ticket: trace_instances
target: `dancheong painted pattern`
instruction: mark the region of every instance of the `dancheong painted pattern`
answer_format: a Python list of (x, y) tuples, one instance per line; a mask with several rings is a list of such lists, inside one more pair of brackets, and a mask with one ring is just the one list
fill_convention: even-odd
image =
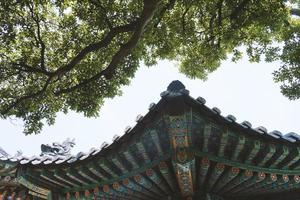
[(205, 106), (205, 100), (200, 97), (196, 99), (189, 96), (189, 92), (181, 82), (173, 81), (165, 92), (161, 93), (161, 100), (156, 104), (151, 104), (148, 112), (144, 117), (138, 116), (136, 125), (132, 128), (127, 128), (125, 134), (121, 137), (115, 138), (114, 142), (99, 149), (93, 148), (87, 153), (81, 152), (76, 155), (64, 157), (35, 156), (31, 158), (27, 158), (20, 155), (16, 156), (2, 155), (0, 163), (0, 173), (1, 177), (0, 186), (1, 199), (90, 199), (177, 200), (181, 199), (190, 200), (196, 199), (211, 200), (261, 200), (266, 199), (279, 200), (283, 199), (296, 200), (300, 195), (300, 137), (294, 133), (283, 135), (278, 131), (268, 132), (265, 127), (252, 128), (250, 122), (237, 123), (235, 117), (231, 115), (225, 117), (220, 115), (221, 111), (217, 108), (209, 108)]

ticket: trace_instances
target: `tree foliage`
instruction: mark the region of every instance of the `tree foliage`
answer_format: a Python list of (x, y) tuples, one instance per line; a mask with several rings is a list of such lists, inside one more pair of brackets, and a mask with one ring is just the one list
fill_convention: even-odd
[(0, 1), (0, 117), (4, 119), (11, 116), (23, 119), (25, 123), (24, 134), (40, 133), (43, 123), (54, 124), (56, 113), (62, 111), (66, 113), (70, 110), (81, 112), (86, 116), (97, 116), (100, 108), (105, 98), (111, 98), (120, 93), (119, 88), (123, 85), (128, 84), (142, 61), (149, 66), (154, 64), (160, 59), (176, 60), (180, 62), (180, 71), (189, 77), (205, 79), (208, 73), (212, 72), (220, 66), (221, 61), (226, 59), (232, 53), (234, 62), (243, 56), (238, 47), (245, 46), (251, 61), (258, 62), (263, 56), (268, 61), (281, 60), (282, 66), (274, 75), (275, 80), (282, 83), (282, 93), (291, 99), (298, 99), (300, 95), (300, 47), (299, 2), (294, 0), (287, 1), (279, 0), (137, 0), (130, 1), (122, 0), (21, 0)]

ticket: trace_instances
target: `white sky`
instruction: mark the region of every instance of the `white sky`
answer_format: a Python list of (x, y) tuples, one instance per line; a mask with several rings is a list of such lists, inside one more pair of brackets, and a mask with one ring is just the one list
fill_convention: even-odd
[(13, 155), (18, 150), (22, 150), (25, 156), (38, 155), (40, 152), (40, 144), (49, 144), (56, 141), (61, 142), (68, 137), (75, 138), (76, 145), (73, 150), (74, 154), (80, 151), (86, 152), (93, 147), (99, 147), (105, 141), (110, 144), (114, 135), (123, 135), (126, 126), (135, 126), (135, 117), (139, 114), (145, 115), (148, 111), (148, 107), (151, 102), (158, 102), (160, 98), (160, 93), (166, 89), (169, 83), (173, 80), (180, 80), (186, 87), (190, 91), (190, 95), (195, 98), (201, 96), (205, 98), (209, 107), (217, 107), (222, 110), (222, 115), (232, 114), (236, 117), (238, 122), (246, 120), (250, 121), (254, 127), (260, 126), (264, 126), (270, 131), (277, 129), (283, 133), (293, 132), (300, 133), (300, 105), (299, 101), (290, 101), (280, 93), (279, 85), (274, 83), (272, 79), (272, 72), (280, 65), (277, 63), (267, 64), (262, 62), (258, 64), (249, 63), (245, 58), (236, 64), (229, 61), (224, 62), (220, 68), (215, 72), (209, 75), (208, 80), (204, 82), (200, 80), (192, 80), (179, 73), (174, 63), (163, 61), (159, 62), (158, 65), (148, 68), (143, 66), (137, 72), (130, 85), (122, 88), (123, 94), (122, 96), (107, 100), (101, 110), (99, 118), (84, 118), (82, 114), (71, 113), (58, 115), (55, 125), (50, 127), (45, 126), (41, 134), (26, 136), (22, 133), (22, 122), (18, 121), (4, 120), (0, 120), (0, 136), (1, 134), (0, 146), (10, 154)]

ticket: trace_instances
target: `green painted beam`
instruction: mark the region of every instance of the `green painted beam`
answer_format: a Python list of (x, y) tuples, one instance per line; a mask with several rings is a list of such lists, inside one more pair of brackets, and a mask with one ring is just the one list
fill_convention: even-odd
[(137, 167), (139, 166), (136, 162), (134, 157), (132, 155), (130, 151), (131, 150), (126, 150), (128, 151), (124, 151), (123, 154), (127, 161), (132, 165), (132, 169), (130, 170), (133, 170)]
[(285, 169), (289, 169), (290, 167), (291, 166), (300, 160), (300, 148), (298, 147), (297, 146), (295, 152), (296, 150), (296, 156), (291, 159), (286, 163), (284, 164), (283, 168)]
[(80, 174), (79, 174), (75, 171), (74, 170), (70, 170), (70, 171), (66, 173), (66, 176), (73, 180), (77, 181), (77, 182), (82, 184), (84, 185), (88, 185), (91, 183), (84, 178), (85, 177), (80, 176)]
[(222, 176), (213, 189), (214, 193), (217, 193), (233, 180), (237, 175), (238, 177), (238, 175), (240, 171), (240, 169), (235, 167), (231, 167), (227, 170), (226, 170), (224, 175)]
[(224, 154), (225, 148), (227, 144), (229, 137), (229, 130), (225, 130), (227, 131), (223, 131), (225, 132), (221, 134), (221, 138), (219, 146), (218, 155), (220, 157), (224, 157)]
[(175, 192), (178, 188), (178, 186), (176, 184), (177, 182), (174, 177), (175, 176), (173, 172), (169, 169), (169, 167), (165, 161), (163, 161), (159, 163), (159, 170), (162, 176), (168, 184), (172, 191)]
[(238, 138), (238, 142), (236, 146), (235, 145), (233, 153), (231, 159), (232, 160), (237, 161), (240, 154), (244, 148), (244, 147), (246, 140), (244, 136), (239, 136)]
[(252, 164), (253, 159), (258, 153), (261, 149), (261, 144), (259, 140), (254, 140), (254, 142), (253, 147), (252, 147), (250, 152), (248, 156), (246, 158), (245, 162), (249, 164)]
[(114, 178), (118, 177), (118, 173), (117, 175), (111, 168), (111, 166), (109, 166), (108, 160), (103, 160), (99, 163), (97, 163), (98, 166), (107, 173)]
[(209, 169), (211, 164), (210, 165), (210, 161), (207, 157), (203, 157), (205, 158), (202, 158), (200, 162), (201, 162), (200, 165), (199, 173), (198, 173), (199, 175), (197, 179), (198, 179), (198, 183), (199, 191), (203, 191), (204, 189), (204, 183), (206, 179), (207, 175)]
[(84, 166), (82, 167), (77, 170), (78, 174), (79, 174), (89, 180), (94, 183), (99, 183), (100, 181), (99, 177), (98, 179), (92, 172), (91, 173), (87, 167)]
[(22, 173), (23, 174), (18, 176), (23, 176), (25, 175), (26, 179), (28, 177), (33, 180), (34, 183), (38, 183), (41, 186), (46, 188), (59, 189), (61, 188), (59, 187), (64, 185), (60, 185), (52, 182), (48, 180), (45, 180), (42, 176), (41, 178), (41, 173), (33, 170), (32, 168), (28, 168), (24, 174)]
[(225, 187), (221, 188), (221, 190), (216, 192), (219, 194), (223, 194), (234, 193), (239, 190), (240, 187), (243, 187), (243, 183), (244, 185), (247, 181), (252, 182), (256, 178), (254, 177), (253, 176), (253, 172), (249, 170), (244, 170), (235, 178), (231, 181), (226, 184)]
[(135, 144), (138, 150), (139, 154), (141, 154), (143, 159), (145, 162), (146, 163), (150, 163), (151, 161), (148, 155), (144, 145), (142, 142), (136, 142)]
[(120, 193), (122, 193), (126, 194), (126, 196), (131, 198), (134, 199), (147, 199), (147, 197), (143, 197), (143, 195), (142, 194), (132, 190), (124, 187), (123, 185), (118, 183), (119, 182), (115, 182), (112, 187), (114, 190)]
[(143, 175), (139, 174), (135, 176), (134, 175), (134, 179), (136, 183), (145, 188), (149, 191), (153, 193), (156, 197), (160, 197), (160, 198), (164, 197), (162, 195), (161, 189), (160, 191), (159, 188), (146, 178)]
[(126, 193), (119, 192), (115, 190), (111, 187), (108, 185), (104, 185), (102, 189), (103, 195), (104, 196), (115, 199), (130, 199), (127, 195)]
[(63, 181), (59, 180), (58, 179), (54, 177), (53, 173), (45, 170), (44, 169), (40, 175), (42, 178), (48, 181), (63, 187), (63, 188), (70, 189), (70, 186), (72, 185), (68, 185), (70, 184)]
[(241, 169), (247, 169), (256, 172), (261, 172), (279, 174), (296, 175), (300, 174), (300, 170), (299, 169), (295, 170), (281, 169), (270, 168), (260, 167), (253, 165), (243, 163), (230, 160), (223, 157), (222, 158), (220, 157), (215, 156), (206, 152), (202, 152), (197, 150), (198, 149), (193, 150), (193, 149), (190, 151), (194, 151), (196, 156), (202, 157), (206, 157), (210, 160), (216, 162), (221, 162), (228, 166), (237, 167)]
[(108, 177), (107, 177), (103, 174), (99, 168), (99, 166), (98, 166), (94, 163), (89, 163), (91, 164), (87, 165), (88, 170), (92, 172), (92, 174), (96, 175), (99, 179), (100, 178), (101, 181), (106, 180), (108, 180)]
[(118, 167), (121, 172), (124, 173), (128, 173), (128, 170), (127, 169), (117, 156), (114, 157), (110, 159), (113, 164), (117, 167)]
[(203, 136), (204, 136), (203, 148), (202, 151), (204, 152), (208, 152), (208, 147), (209, 139), (211, 132), (212, 128), (211, 124), (205, 124)]
[(286, 185), (282, 184), (284, 185), (278, 186), (279, 187), (272, 189), (275, 190), (274, 192), (279, 192), (277, 193), (289, 190), (299, 189), (300, 187), (300, 177), (295, 175), (295, 176), (292, 177)]
[(270, 160), (275, 153), (276, 152), (276, 148), (274, 144), (268, 144), (267, 151), (266, 155), (265, 155), (261, 161), (257, 163), (258, 166), (263, 167), (264, 167), (266, 163)]
[(257, 184), (254, 185), (254, 187), (248, 189), (243, 191), (243, 195), (249, 195), (254, 194), (259, 191), (270, 186), (271, 185), (276, 184), (277, 179), (277, 175), (275, 174), (268, 174), (266, 179), (262, 181)]
[(152, 139), (154, 144), (156, 148), (156, 152), (157, 151), (159, 155), (162, 155), (163, 153), (160, 143), (159, 137), (157, 131), (155, 130), (151, 130), (150, 133), (151, 139)]
[(127, 178), (127, 179), (124, 180), (123, 183), (124, 186), (134, 191), (141, 193), (147, 197), (154, 198), (152, 199), (157, 199), (157, 197), (151, 192), (143, 187), (142, 187), (134, 182)]
[(65, 174), (65, 173), (59, 170), (55, 170), (54, 174), (53, 176), (62, 181), (68, 183), (68, 184), (73, 186), (74, 187), (81, 187), (81, 185), (80, 184), (75, 182), (75, 181), (69, 179)]
[(254, 186), (255, 188), (257, 184), (258, 185), (262, 183), (264, 184), (267, 181), (266, 174), (262, 172), (257, 174), (256, 173), (256, 178), (252, 181), (254, 182), (248, 182), (244, 183), (242, 187), (240, 187), (240, 190), (236, 191), (234, 194), (238, 196), (245, 196), (245, 192), (252, 189)]
[[(84, 189), (84, 190), (87, 189), (95, 188), (95, 187), (107, 184), (111, 184), (117, 181), (124, 180), (125, 178), (132, 177), (137, 174), (145, 172), (148, 168), (151, 168), (158, 165), (162, 161), (170, 159), (171, 154), (170, 153), (168, 154), (163, 155), (165, 156), (160, 157), (156, 160), (152, 161), (152, 163), (146, 164), (133, 171), (128, 172), (130, 173), (124, 174), (123, 173), (122, 177), (110, 178), (111, 179), (102, 180), (97, 184), (92, 184), (87, 186), (73, 187), (72, 189), (68, 190), (64, 190), (64, 192), (78, 191)], [(88, 166), (91, 167), (91, 165)], [(95, 165), (94, 167), (96, 167)]]
[(146, 174), (151, 181), (156, 184), (156, 186), (160, 187), (161, 190), (166, 194), (170, 193), (171, 192), (168, 187), (162, 179), (157, 173), (154, 169), (149, 168), (149, 169), (146, 170)]
[(221, 176), (225, 169), (225, 165), (222, 163), (217, 163), (213, 169), (212, 173), (211, 174), (209, 178), (208, 176), (208, 181), (206, 186), (206, 190), (209, 191), (213, 191), (213, 187), (218, 180), (220, 176)]
[(271, 184), (269, 184), (269, 185), (259, 189), (260, 190), (256, 190), (255, 193), (256, 194), (264, 193), (264, 194), (268, 193), (273, 190), (275, 189), (276, 190), (282, 186), (283, 185), (287, 185), (289, 181), (289, 177), (287, 175), (283, 175), (278, 177), (277, 178), (276, 182), (275, 182)]
[(288, 147), (284, 146), (282, 146), (282, 152), (278, 158), (270, 165), (270, 168), (275, 168), (282, 160), (288, 156), (289, 152), (289, 151)]

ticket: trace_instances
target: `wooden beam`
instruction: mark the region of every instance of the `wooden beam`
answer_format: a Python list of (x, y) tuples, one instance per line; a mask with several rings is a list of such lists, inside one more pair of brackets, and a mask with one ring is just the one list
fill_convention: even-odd
[(275, 168), (282, 160), (288, 156), (289, 152), (289, 151), (288, 147), (284, 146), (282, 146), (282, 151), (279, 157), (274, 161), (273, 162), (270, 166), (270, 168)]
[(98, 183), (100, 182), (100, 179), (98, 178), (90, 171), (89, 170), (87, 167), (83, 166), (80, 168), (79, 168), (77, 172), (79, 173), (77, 174), (79, 174), (92, 182), (97, 184)]
[(249, 179), (249, 181), (244, 182), (239, 188), (233, 191), (230, 192), (234, 194), (232, 195), (238, 195), (242, 193), (246, 190), (252, 187), (256, 184), (258, 184), (263, 181), (265, 180), (266, 176), (267, 175), (263, 172), (257, 172), (259, 173), (255, 173), (257, 174), (252, 177), (254, 178)]
[(206, 190), (208, 191), (212, 191), (213, 187), (218, 180), (220, 176), (221, 176), (225, 169), (225, 165), (222, 163), (217, 163), (213, 169), (213, 170), (209, 178), (208, 179), (207, 185), (206, 186)]
[(171, 189), (173, 192), (177, 192), (178, 186), (176, 184), (177, 182), (174, 177), (175, 177), (174, 173), (169, 169), (169, 167), (165, 161), (163, 161), (159, 163), (159, 170), (162, 176), (168, 184)]
[(228, 184), (230, 184), (231, 181), (237, 176), (238, 176), (238, 175), (241, 170), (239, 168), (235, 167), (230, 167), (221, 178), (217, 183), (213, 189), (214, 193), (217, 193)]
[(220, 157), (224, 157), (224, 154), (225, 148), (227, 144), (229, 137), (229, 131), (227, 128), (224, 132), (224, 133), (221, 134), (221, 138), (219, 146), (218, 155)]
[(249, 170), (245, 170), (242, 172), (235, 178), (231, 181), (226, 184), (225, 187), (221, 188), (221, 190), (216, 193), (221, 194), (225, 194), (223, 195), (234, 193), (240, 190), (238, 189), (245, 186), (244, 185), (247, 181), (251, 182), (256, 178), (253, 176), (253, 172)]
[(198, 179), (198, 186), (200, 191), (203, 191), (204, 187), (204, 183), (206, 179), (207, 175), (210, 165), (210, 161), (207, 157), (203, 157), (200, 162), (199, 176)]
[(168, 187), (161, 177), (158, 175), (156, 171), (150, 168), (146, 170), (146, 174), (151, 181), (157, 185), (155, 186), (158, 186), (165, 194), (169, 194), (171, 193)]
[(237, 145), (232, 148), (234, 148), (233, 153), (231, 159), (232, 160), (237, 161), (240, 154), (244, 148), (244, 147), (246, 140), (244, 136), (239, 136), (238, 139)]
[(266, 144), (268, 145), (267, 147), (267, 151), (266, 149), (267, 153), (266, 152), (265, 156), (263, 156), (263, 159), (262, 159), (258, 162), (257, 163), (258, 166), (265, 167), (265, 165), (272, 157), (275, 153), (276, 152), (276, 148), (274, 144)]
[(54, 174), (54, 178), (55, 177), (60, 180), (66, 183), (68, 183), (68, 184), (73, 186), (74, 187), (81, 187), (81, 185), (75, 181), (69, 179), (65, 174), (65, 173), (58, 170), (55, 170)]
[(253, 158), (255, 158), (261, 149), (261, 142), (258, 140), (254, 140), (253, 143), (253, 145), (250, 151), (248, 156), (246, 156), (245, 162), (249, 164), (252, 164), (253, 160)]
[(208, 152), (208, 145), (211, 132), (212, 126), (211, 124), (205, 124), (203, 136), (204, 136), (203, 148), (202, 151), (204, 152)]
[(70, 184), (60, 180), (61, 179), (57, 179), (56, 176), (55, 178), (52, 172), (46, 171), (44, 169), (40, 175), (42, 178), (57, 185), (62, 186), (64, 188), (65, 188), (69, 189), (71, 185)]

